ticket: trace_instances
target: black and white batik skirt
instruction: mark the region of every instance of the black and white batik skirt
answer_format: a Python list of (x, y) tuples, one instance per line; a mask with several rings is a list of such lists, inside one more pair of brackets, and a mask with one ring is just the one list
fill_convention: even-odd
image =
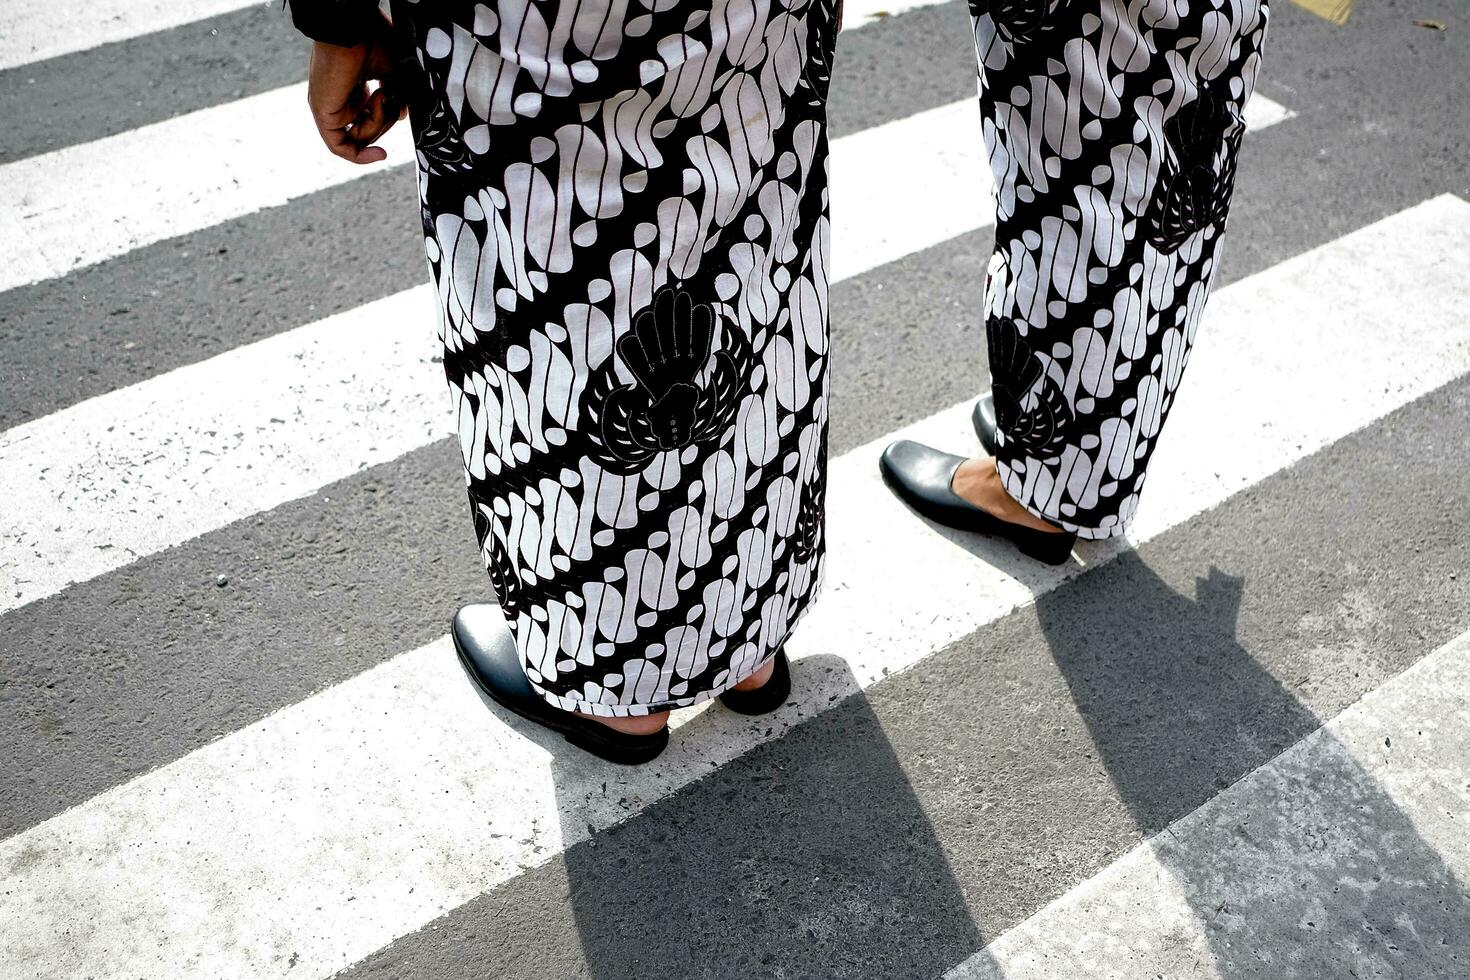
[(412, 113), (427, 256), (440, 303), (445, 372), (455, 401), (468, 493), (480, 551), (532, 685), (552, 705), (602, 716), (631, 715), (698, 703), (741, 681), (777, 651), (816, 594), (822, 569), (827, 397), (829, 231), (825, 99), (836, 24), (827, 0), (721, 0), (702, 5), (656, 0), (507, 0), (493, 5), (398, 1), (393, 8), (422, 76)]

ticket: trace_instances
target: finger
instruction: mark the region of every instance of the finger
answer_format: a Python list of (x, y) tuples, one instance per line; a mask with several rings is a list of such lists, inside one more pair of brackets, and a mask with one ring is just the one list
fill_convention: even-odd
[(401, 84), (396, 80), (385, 80), (383, 86), (387, 92), (387, 99), (385, 105), (386, 110), (394, 115), (398, 121), (404, 119), (409, 115), (408, 100), (405, 96), (405, 92)]
[(319, 129), (325, 145), (333, 154), (357, 164), (369, 164), (386, 159), (386, 151), (380, 147), (361, 144), (353, 138), (346, 127)]
[[(382, 86), (368, 95), (366, 86), (360, 86), (350, 102), (359, 106), (349, 123), (334, 130), (341, 137), (330, 144), (340, 156), (357, 164), (369, 164), (384, 161), (387, 157), (386, 149), (372, 145), (397, 121), (390, 109), (389, 91)], [(345, 113), (335, 116), (340, 119)]]
[(364, 147), (377, 141), (397, 120), (390, 112), (388, 91), (380, 87), (366, 99), (362, 111), (354, 121), (349, 131), (349, 137), (356, 143)]
[(362, 112), (363, 100), (356, 98), (352, 98), (337, 106), (313, 108), (313, 116), (320, 128), (327, 129), (343, 129), (352, 124)]
[(318, 131), (327, 149), (335, 155), (350, 159), (356, 156), (356, 149), (347, 138), (345, 126), (337, 127), (325, 126), (318, 121)]
[(347, 103), (333, 106), (324, 106), (312, 99), (310, 106), (314, 122), (323, 141), (331, 151), (339, 155), (344, 155), (340, 150), (347, 138), (347, 132), (356, 115), (356, 110), (350, 106), (350, 98)]
[(314, 47), (310, 63), (307, 90), (307, 102), (318, 123), (333, 127), (345, 125), (358, 110), (366, 93), (362, 91), (361, 72), (365, 51), (336, 48), (319, 44)]
[(376, 145), (354, 146), (355, 154), (348, 159), (357, 164), (364, 165), (382, 162), (387, 159), (387, 152), (381, 147)]

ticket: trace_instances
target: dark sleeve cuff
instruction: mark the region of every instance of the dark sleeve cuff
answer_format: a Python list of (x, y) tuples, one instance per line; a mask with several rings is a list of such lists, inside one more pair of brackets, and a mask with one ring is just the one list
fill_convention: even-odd
[(376, 0), (283, 0), (283, 5), (289, 2), (292, 19), (297, 30), (313, 40), (335, 45), (350, 47), (367, 41), (381, 31), (384, 23)]

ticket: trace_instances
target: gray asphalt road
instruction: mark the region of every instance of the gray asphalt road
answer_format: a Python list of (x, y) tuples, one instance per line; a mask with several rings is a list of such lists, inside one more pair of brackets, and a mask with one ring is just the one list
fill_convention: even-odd
[[(1470, 380), (1462, 377), (951, 645), (848, 699), (532, 869), (345, 964), (350, 974), (395, 977), (938, 977), (1199, 806), (1470, 626)], [(0, 615), (0, 834), (9, 839), (441, 635), (454, 607), (489, 592), (473, 546), (454, 440), (445, 440)], [(9, 429), (114, 390), (419, 284), (426, 277), (409, 173), (401, 166), (0, 295), (0, 429)], [(1250, 136), (1244, 151), (1217, 290), (1441, 193), (1470, 198), (1470, 18), (1448, 0), (1361, 2), (1348, 26), (1334, 27), (1283, 2), (1274, 9), (1260, 91), (1296, 116)], [(267, 91), (302, 79), (305, 50), (268, 5), (0, 72), (0, 166)], [(973, 395), (985, 378), (978, 305), (991, 232), (982, 228), (834, 287), (832, 451), (836, 456)], [(1432, 845), (1416, 837), (1381, 856), (1409, 869), (1360, 933), (1294, 949), (1289, 966), (1220, 932), (1197, 976), (1343, 977), (1355, 942), (1392, 944), (1403, 977), (1470, 976), (1470, 892)], [(903, 13), (843, 34), (831, 97), (833, 136), (844, 136), (974, 94), (973, 55), (965, 6), (952, 2)], [(816, 657), (806, 668), (844, 675), (845, 661)], [(579, 820), (576, 799), (558, 799), (565, 821)], [(1197, 908), (1208, 929), (1222, 911)]]

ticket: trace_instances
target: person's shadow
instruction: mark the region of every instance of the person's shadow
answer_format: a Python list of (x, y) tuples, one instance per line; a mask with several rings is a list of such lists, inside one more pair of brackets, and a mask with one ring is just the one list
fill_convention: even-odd
[[(1360, 976), (1464, 977), (1470, 974), (1470, 893), (1371, 775), (1323, 731), (1303, 782), (1272, 785), (1263, 805), (1232, 813), (1234, 846), (1190, 847), (1160, 832), (1319, 727), (1322, 722), (1237, 642), (1237, 620), (1246, 582), (1212, 566), (1194, 581), (1191, 596), (1163, 581), (1136, 552), (1128, 552), (1068, 585), (1037, 597), (1037, 618), (1111, 780), (1141, 833), (1153, 837), (1154, 858), (1171, 871), (1193, 907), (1220, 977), (1318, 978)], [(1290, 868), (1322, 869), (1327, 873), (1293, 875)], [(1304, 863), (1297, 848), (1315, 851)]]
[(811, 655), (792, 661), (792, 695), (777, 713), (748, 719), (713, 704), (676, 728), (666, 751), (654, 762), (636, 767), (613, 766), (567, 744), (559, 735), (516, 718), (482, 695), (483, 705), (549, 753), (564, 851), (546, 856), (555, 834), (536, 853), (544, 858), (417, 933), (352, 968), (350, 975), (515, 980), (649, 980), (653, 978), (744, 980), (935, 978), (985, 946), (945, 854), (880, 723), (844, 659), (830, 655)]
[[(612, 980), (631, 978), (940, 978), (962, 963), (964, 980), (1007, 976), (973, 917), (992, 880), (959, 881), (877, 717), (841, 657), (811, 656), (796, 661), (785, 720), (805, 719), (780, 735), (769, 718), (744, 719), (714, 705), (676, 730), (666, 753), (650, 765), (625, 770), (599, 762), (535, 726), (513, 723), (550, 753), (565, 852), (498, 887), (449, 920), (417, 975)], [(1320, 727), (1320, 720), (1237, 641), (1237, 621), (1246, 582), (1206, 564), (1166, 581), (1135, 552), (1127, 552), (1037, 596), (1035, 618), (1120, 801), (1195, 917), (1213, 976), (1286, 980), (1363, 976), (1466, 977), (1470, 893), (1371, 775), (1322, 731), (1300, 786), (1283, 781), (1234, 810), (1222, 837), (1175, 837), (1168, 828)], [(1095, 976), (1099, 964), (1066, 933), (1045, 936), (1049, 963), (1077, 963), (1068, 979)], [(988, 560), (1008, 564), (983, 544), (965, 543)], [(981, 724), (958, 712), (952, 725)]]
[[(853, 978), (936, 977), (984, 945), (941, 847), (886, 736), (844, 659), (818, 654), (793, 662), (793, 694), (785, 712), (802, 703), (807, 719), (785, 734), (765, 741), (631, 818), (565, 855), (566, 881), (586, 973), (570, 974), (608, 980), (632, 978)], [(666, 754), (677, 767), (678, 756), (737, 740), (742, 729), (768, 732), (771, 720), (741, 718), (716, 705), (676, 732)], [(583, 821), (587, 802), (578, 795), (559, 798), (565, 828)], [(583, 760), (568, 757), (568, 770), (557, 773), (558, 787), (584, 787)]]

